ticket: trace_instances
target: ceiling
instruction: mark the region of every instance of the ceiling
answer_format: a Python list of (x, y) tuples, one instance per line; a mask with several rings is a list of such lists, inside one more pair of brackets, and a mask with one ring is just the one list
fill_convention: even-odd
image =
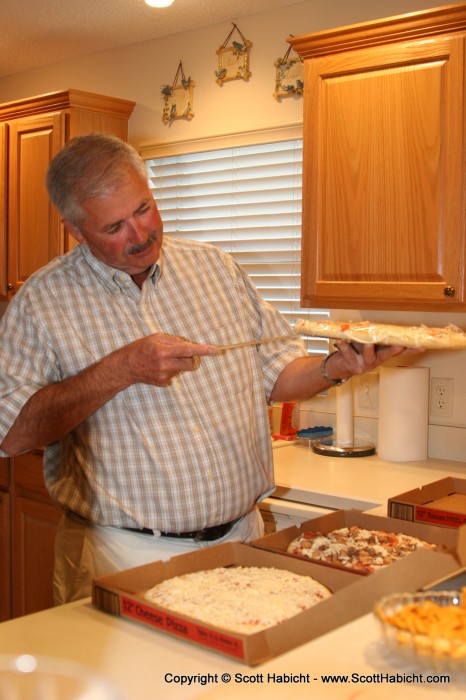
[(300, 0), (175, 0), (172, 6), (162, 9), (151, 8), (140, 0), (0, 0), (0, 78), (71, 59), (209, 25), (230, 21), (268, 10), (296, 4)]

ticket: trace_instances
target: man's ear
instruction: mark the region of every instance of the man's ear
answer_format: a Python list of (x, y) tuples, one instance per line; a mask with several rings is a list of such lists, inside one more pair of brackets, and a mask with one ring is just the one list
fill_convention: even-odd
[(62, 219), (62, 222), (67, 232), (79, 243), (85, 242), (85, 239), (79, 228), (70, 222), (65, 219)]

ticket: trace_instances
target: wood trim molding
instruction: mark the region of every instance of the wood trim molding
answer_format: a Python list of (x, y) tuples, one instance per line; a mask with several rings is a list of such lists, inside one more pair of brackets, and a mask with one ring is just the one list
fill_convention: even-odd
[(84, 109), (88, 111), (94, 111), (121, 118), (130, 118), (136, 103), (131, 101), (101, 95), (73, 89), (68, 89), (63, 91), (50, 93), (0, 104), (0, 121), (6, 121), (13, 118), (15, 119), (48, 112), (60, 111), (70, 108)]
[(289, 37), (287, 40), (295, 51), (304, 59), (331, 54), (388, 43), (426, 39), (441, 34), (456, 33), (466, 31), (466, 4), (459, 4), (442, 7), (431, 10), (416, 12), (382, 19), (371, 22), (356, 24), (299, 36)]

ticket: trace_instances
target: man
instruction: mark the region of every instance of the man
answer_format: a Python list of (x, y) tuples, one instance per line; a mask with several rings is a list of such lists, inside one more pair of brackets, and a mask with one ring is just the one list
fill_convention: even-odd
[(300, 338), (220, 353), (216, 346), (265, 337), (291, 335), (288, 323), (260, 297), (251, 282), (230, 256), (209, 245), (163, 238), (163, 224), (149, 188), (146, 167), (134, 149), (116, 138), (92, 134), (72, 140), (52, 161), (47, 178), (48, 192), (67, 229), (80, 245), (31, 276), (11, 302), (0, 326), (0, 454), (6, 456), (45, 446), (44, 475), (48, 491), (64, 513), (56, 539), (55, 596), (57, 604), (89, 595), (92, 577), (230, 539), (248, 541), (263, 532), (257, 502), (273, 491), (273, 468), (266, 401), (303, 400), (319, 392), (335, 380), (371, 370), (385, 360), (402, 352), (404, 348), (353, 347), (345, 343), (323, 363), (308, 356)]

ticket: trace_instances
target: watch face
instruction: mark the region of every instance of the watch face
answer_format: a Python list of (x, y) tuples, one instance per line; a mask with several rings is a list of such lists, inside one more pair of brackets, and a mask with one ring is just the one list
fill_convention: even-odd
[(339, 386), (344, 383), (348, 381), (351, 378), (349, 377), (344, 377), (346, 378), (342, 378), (335, 380), (335, 385)]

